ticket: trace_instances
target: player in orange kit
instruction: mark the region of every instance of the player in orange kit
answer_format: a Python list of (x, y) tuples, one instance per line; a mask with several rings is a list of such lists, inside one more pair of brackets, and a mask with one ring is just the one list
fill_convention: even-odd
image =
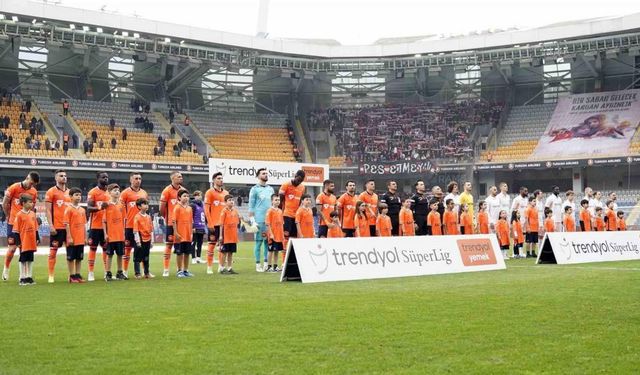
[(58, 248), (62, 246), (66, 241), (67, 234), (64, 223), (64, 216), (67, 206), (70, 202), (69, 191), (67, 187), (67, 175), (65, 170), (57, 170), (53, 173), (56, 184), (47, 191), (45, 197), (45, 203), (47, 219), (50, 225), (50, 247), (48, 261), (48, 283), (54, 283), (54, 273)]
[(80, 273), (81, 267), (81, 262), (84, 256), (84, 247), (87, 241), (86, 234), (86, 225), (87, 221), (85, 209), (80, 206), (82, 195), (81, 189), (76, 188), (72, 188), (68, 191), (71, 201), (66, 207), (63, 222), (65, 226), (66, 240), (65, 238), (66, 248), (66, 256), (69, 273), (69, 283), (85, 283)]
[(170, 175), (171, 183), (162, 191), (159, 210), (165, 221), (165, 233), (166, 233), (164, 254), (163, 261), (163, 277), (168, 277), (170, 264), (171, 254), (174, 242), (174, 230), (173, 223), (174, 219), (173, 215), (175, 207), (178, 203), (178, 192), (183, 189), (182, 185), (183, 177), (179, 171), (173, 171)]
[(88, 281), (95, 281), (94, 273), (95, 261), (98, 246), (102, 247), (102, 258), (105, 271), (106, 271), (107, 255), (107, 248), (104, 236), (103, 221), (105, 209), (109, 203), (110, 198), (107, 192), (107, 187), (109, 184), (109, 176), (107, 172), (101, 171), (96, 173), (97, 181), (97, 186), (89, 191), (87, 201), (87, 210), (90, 216), (90, 226), (88, 240), (89, 249), (88, 262)]
[(189, 193), (186, 189), (180, 189), (177, 193), (178, 202), (174, 208), (172, 217), (174, 222), (172, 222), (174, 237), (174, 251), (176, 255), (177, 265), (177, 272), (176, 276), (179, 278), (192, 277), (195, 275), (188, 271), (189, 263), (189, 256), (192, 252), (193, 218), (193, 211), (189, 203)]
[[(205, 216), (207, 221), (208, 235), (207, 262), (207, 274), (213, 274), (213, 265), (215, 257), (215, 251), (216, 245), (219, 250), (219, 240), (221, 213), (225, 206), (224, 197), (230, 193), (223, 188), (223, 176), (221, 172), (217, 172), (212, 175), (212, 187), (206, 191), (205, 195), (204, 204)], [(218, 272), (222, 271), (222, 253), (218, 250)]]
[(133, 247), (135, 246), (135, 240), (133, 226), (135, 217), (139, 211), (139, 209), (136, 203), (139, 199), (148, 199), (148, 195), (146, 191), (141, 188), (142, 178), (140, 172), (133, 172), (129, 174), (130, 186), (122, 191), (120, 196), (120, 200), (124, 206), (126, 215), (125, 220), (125, 241), (123, 261), (123, 269), (125, 276), (128, 276), (128, 269)]

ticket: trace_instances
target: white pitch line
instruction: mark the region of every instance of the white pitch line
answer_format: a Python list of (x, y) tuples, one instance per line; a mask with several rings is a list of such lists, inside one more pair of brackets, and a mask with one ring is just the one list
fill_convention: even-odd
[[(594, 270), (606, 270), (629, 271), (640, 271), (640, 268), (633, 268), (611, 267), (595, 267), (575, 266), (567, 265), (566, 269), (567, 268), (585, 269)], [(528, 266), (524, 265), (513, 265), (506, 268), (524, 268), (555, 269), (553, 268), (559, 269), (563, 269), (566, 267), (555, 267), (552, 265), (532, 265)]]

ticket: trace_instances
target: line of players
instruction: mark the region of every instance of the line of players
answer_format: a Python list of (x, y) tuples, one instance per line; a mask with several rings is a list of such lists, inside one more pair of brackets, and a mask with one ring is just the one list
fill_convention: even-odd
[[(418, 180), (415, 184), (416, 194), (401, 202), (395, 180), (387, 184), (388, 191), (378, 197), (373, 179), (366, 182), (364, 191), (357, 195), (355, 181), (348, 181), (345, 186), (346, 192), (338, 198), (334, 195), (335, 185), (330, 179), (323, 182), (323, 190), (315, 199), (320, 220), (319, 231), (315, 233), (311, 197), (305, 194), (304, 171), (297, 171), (294, 178), (281, 186), (277, 195), (269, 185), (267, 170), (261, 167), (256, 174), (258, 183), (250, 193), (250, 216), (256, 217), (259, 230), (256, 234), (256, 271), (278, 272), (277, 253), (285, 249), (290, 237), (347, 237), (429, 235), (452, 235), (495, 232), (505, 255), (513, 236), (515, 258), (525, 242), (528, 256), (535, 256), (538, 233), (557, 230), (574, 231), (576, 227), (573, 212), (573, 192), (568, 192), (563, 203), (557, 186), (542, 206), (542, 192), (538, 190), (529, 198), (525, 186), (510, 206), (507, 185), (501, 182), (499, 194), (495, 186), (491, 187), (486, 201), (480, 202), (478, 215), (474, 216), (470, 182), (465, 182), (463, 194), (457, 195), (457, 183), (451, 182), (447, 188), (449, 194), (444, 198), (439, 186), (432, 187), (431, 196), (427, 196), (424, 181)], [(80, 275), (80, 262), (83, 258), (85, 241), (89, 246), (89, 281), (93, 281), (97, 248), (101, 246), (106, 280), (112, 280), (112, 257), (116, 254), (117, 268), (115, 279), (126, 280), (132, 251), (134, 255), (134, 267), (137, 278), (154, 278), (149, 271), (149, 251), (153, 234), (148, 208), (148, 194), (141, 188), (142, 178), (138, 172), (130, 173), (130, 186), (121, 192), (118, 184), (109, 184), (108, 172), (97, 172), (97, 186), (89, 191), (87, 202), (90, 224), (87, 239), (84, 230), (84, 209), (80, 207), (81, 191), (67, 188), (67, 176), (65, 170), (56, 170), (55, 175), (56, 184), (46, 192), (45, 201), (48, 222), (52, 223), (49, 259), (49, 282), (53, 282), (57, 250), (66, 243), (70, 282), (85, 282)], [(212, 178), (212, 186), (205, 194), (203, 219), (198, 218), (201, 213), (189, 206), (189, 192), (182, 186), (183, 178), (181, 172), (171, 172), (171, 183), (161, 192), (160, 213), (165, 219), (166, 243), (163, 260), (163, 277), (169, 276), (170, 257), (173, 251), (177, 256), (177, 277), (192, 277), (189, 267), (189, 256), (195, 254), (192, 246), (193, 236), (204, 233), (193, 226), (195, 221), (204, 222), (208, 228), (207, 273), (213, 274), (214, 252), (218, 249), (218, 272), (222, 274), (236, 274), (232, 267), (233, 255), (237, 249), (237, 229), (241, 217), (233, 205), (233, 197), (224, 189), (222, 173), (215, 173)], [(37, 196), (38, 173), (30, 172), (25, 179), (12, 185), (7, 189), (2, 207), (8, 214), (8, 247), (2, 279), (7, 281), (11, 262), (17, 246), (21, 247), (21, 278), (26, 284), (34, 282), (28, 266), (37, 242), (37, 226), (33, 209)], [(587, 188), (585, 193), (589, 199), (582, 200), (579, 219), (581, 230), (626, 230), (622, 211), (616, 213), (615, 200), (608, 201), (606, 212), (599, 202), (598, 194)], [(260, 248), (264, 246), (264, 266), (260, 265)], [(32, 241), (19, 241), (33, 236)]]

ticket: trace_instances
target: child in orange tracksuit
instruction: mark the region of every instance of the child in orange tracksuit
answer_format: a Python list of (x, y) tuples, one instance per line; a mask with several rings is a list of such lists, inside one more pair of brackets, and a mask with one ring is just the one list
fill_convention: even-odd
[(70, 188), (69, 193), (71, 201), (69, 205), (65, 209), (63, 222), (65, 226), (67, 236), (66, 241), (66, 255), (69, 272), (69, 283), (83, 283), (85, 282), (80, 273), (81, 264), (84, 254), (84, 248), (86, 241), (86, 225), (87, 221), (85, 209), (79, 206), (82, 192), (77, 188)]
[(367, 212), (366, 214), (367, 209), (367, 205), (361, 201), (356, 202), (356, 215), (354, 220), (355, 228), (355, 237), (370, 237), (370, 227), (368, 223)]
[[(340, 238), (344, 237), (344, 233), (342, 230), (339, 219), (339, 215), (338, 211), (333, 210), (330, 214), (330, 218), (332, 226), (329, 227), (328, 231), (327, 238)], [(391, 225), (390, 222), (389, 220), (389, 225)]]
[(440, 214), (438, 211), (438, 201), (434, 199), (430, 204), (430, 208), (431, 210), (427, 217), (427, 231), (429, 235), (437, 236), (442, 235), (442, 224)]
[(486, 213), (487, 205), (485, 201), (480, 201), (479, 204), (479, 209), (477, 217), (478, 227), (479, 233), (482, 234), (488, 234), (490, 233), (489, 228), (489, 217), (487, 211)]
[(601, 207), (596, 207), (595, 212), (594, 226), (594, 230), (597, 231), (602, 232), (600, 231), (605, 231), (606, 228), (605, 223), (603, 216), (603, 208)]
[(618, 211), (617, 214), (617, 219), (618, 231), (626, 231), (626, 223), (624, 217), (624, 212), (622, 211)]
[(564, 232), (575, 232), (576, 230), (575, 220), (573, 216), (573, 210), (571, 206), (566, 206), (564, 210), (565, 212), (563, 220), (563, 224)]
[(194, 275), (188, 270), (189, 264), (189, 257), (192, 252), (193, 224), (193, 210), (189, 203), (189, 192), (185, 189), (180, 189), (177, 194), (178, 202), (175, 206), (172, 217), (174, 222), (172, 224), (174, 232), (174, 253), (176, 254), (177, 266), (178, 271), (176, 276), (179, 278), (193, 277)]
[(388, 205), (382, 202), (379, 206), (379, 214), (376, 220), (376, 235), (379, 237), (389, 237), (392, 235), (391, 232), (392, 227), (391, 224), (391, 219), (388, 215)]
[(555, 232), (555, 224), (553, 216), (553, 211), (549, 208), (545, 208), (544, 211), (545, 216), (544, 225), (545, 233)]
[(267, 210), (265, 222), (267, 231), (268, 246), (268, 266), (265, 272), (279, 272), (282, 270), (277, 266), (278, 252), (283, 250), (284, 236), (284, 219), (282, 210), (279, 208), (280, 204), (280, 198), (279, 194), (272, 194), (271, 199), (272, 206)]
[(499, 214), (499, 219), (495, 225), (495, 229), (498, 240), (502, 254), (504, 259), (508, 259), (508, 251), (510, 246), (509, 225), (507, 221), (507, 213), (505, 210), (501, 210)]
[(473, 220), (469, 212), (467, 204), (460, 204), (460, 233), (463, 235), (468, 235), (473, 234)]
[(415, 236), (415, 229), (416, 225), (414, 219), (413, 213), (410, 208), (412, 203), (410, 199), (406, 199), (403, 203), (403, 205), (400, 211), (399, 216), (400, 236)]
[(511, 224), (513, 231), (514, 244), (513, 245), (513, 258), (524, 258), (525, 256), (524, 254), (520, 254), (520, 249), (522, 249), (524, 242), (524, 238), (522, 225), (520, 221), (520, 212), (516, 209), (512, 214), (511, 220)]
[[(238, 234), (238, 228), (240, 221), (240, 216), (237, 209), (234, 206), (234, 198), (230, 194), (224, 197), (226, 206), (221, 213), (221, 230), (220, 235), (222, 246), (221, 251), (223, 254), (223, 267), (220, 273), (223, 274), (237, 274), (237, 272), (232, 269), (233, 259), (233, 254), (237, 252)], [(310, 204), (310, 197), (307, 195), (308, 204)]]
[(20, 251), (19, 264), (20, 262), (20, 274), (19, 285), (31, 285), (35, 284), (33, 277), (33, 269), (34, 253), (36, 252), (39, 241), (38, 230), (38, 225), (36, 215), (32, 210), (34, 204), (32, 196), (27, 194), (22, 194), (19, 199), (22, 209), (16, 214), (13, 225), (13, 232), (18, 234)]
[(586, 232), (592, 231), (592, 220), (591, 215), (588, 209), (589, 202), (586, 198), (580, 201), (581, 209), (579, 215), (579, 222), (581, 231)]
[(116, 254), (117, 272), (115, 280), (129, 280), (123, 271), (123, 261), (125, 238), (124, 234), (125, 218), (125, 208), (119, 201), (120, 193), (120, 189), (119, 185), (114, 183), (107, 186), (107, 193), (110, 197), (110, 202), (104, 211), (103, 224), (104, 237), (107, 244), (107, 257), (105, 277), (105, 281), (109, 282), (113, 280), (111, 270), (113, 255)]

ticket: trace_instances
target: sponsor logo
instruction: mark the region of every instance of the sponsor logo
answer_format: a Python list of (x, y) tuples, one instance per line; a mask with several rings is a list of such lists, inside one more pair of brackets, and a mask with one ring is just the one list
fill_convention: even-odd
[(156, 168), (157, 170), (157, 166), (154, 162), (152, 165), (151, 163), (151, 168), (155, 170)]
[(316, 251), (309, 251), (310, 258), (316, 270), (320, 275), (326, 272), (329, 264), (328, 259), (328, 254), (326, 249), (325, 249), (319, 244)]
[(470, 266), (493, 265), (497, 264), (495, 253), (490, 240), (488, 239), (461, 239), (456, 241), (464, 265), (468, 267)]
[(567, 260), (571, 259), (572, 253), (571, 248), (571, 244), (563, 237), (561, 242), (559, 243), (561, 250), (561, 251), (566, 258)]
[(31, 165), (35, 165), (33, 166), (37, 165), (37, 160), (35, 159), (31, 159), (30, 161)]
[(305, 173), (305, 182), (321, 182), (325, 179), (324, 174), (324, 168), (320, 167), (306, 165), (302, 165), (301, 168)]
[(73, 167), (78, 167), (79, 164), (77, 160), (73, 160), (71, 164), (72, 164)]
[(113, 169), (117, 169), (117, 164), (116, 162), (112, 162), (111, 165), (111, 166)]

